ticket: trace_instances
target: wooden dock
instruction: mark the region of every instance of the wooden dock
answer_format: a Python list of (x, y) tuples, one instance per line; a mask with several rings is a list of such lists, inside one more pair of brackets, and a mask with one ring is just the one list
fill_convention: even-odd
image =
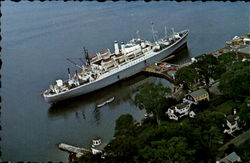
[(151, 65), (142, 70), (142, 72), (144, 72), (148, 74), (163, 78), (164, 78), (171, 82), (174, 82), (174, 80), (172, 76), (168, 74), (168, 70), (167, 70), (164, 68), (157, 65)]
[(164, 78), (173, 83), (175, 81), (173, 76), (170, 74), (171, 70), (173, 74), (174, 71), (174, 73), (179, 69), (183, 67), (188, 66), (193, 63), (191, 61), (187, 61), (187, 62), (180, 64), (178, 64), (178, 65), (165, 62), (161, 62), (150, 65), (142, 70), (142, 72), (144, 72), (151, 75), (159, 77)]
[(59, 145), (58, 143), (58, 148), (63, 151), (65, 151), (71, 154), (73, 153), (75, 156), (75, 157), (79, 159), (80, 158), (86, 153), (89, 152), (91, 152), (91, 150), (83, 148), (81, 148), (70, 145), (62, 143), (60, 143)]

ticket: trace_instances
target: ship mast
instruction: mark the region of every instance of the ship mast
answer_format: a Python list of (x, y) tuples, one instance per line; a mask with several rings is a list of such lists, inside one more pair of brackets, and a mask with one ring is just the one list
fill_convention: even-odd
[(165, 36), (167, 39), (167, 29), (165, 25)]
[(82, 58), (79, 58), (79, 59), (82, 63), (83, 64), (84, 64), (84, 60), (83, 62)]
[(90, 59), (89, 58), (88, 51), (84, 46), (85, 61), (86, 59), (87, 65), (90, 65)]
[(152, 25), (151, 28), (152, 26), (152, 30), (153, 38), (154, 42), (156, 42), (155, 34), (154, 27), (154, 23), (152, 21)]
[(70, 69), (69, 67), (68, 69), (68, 74), (69, 80), (71, 80)]
[(175, 35), (174, 28), (171, 28), (173, 33), (173, 38), (175, 42)]
[(73, 64), (77, 67), (81, 69), (84, 69), (79, 65), (77, 64), (68, 58), (65, 59), (67, 60)]
[(139, 30), (137, 30), (136, 33), (138, 38), (140, 39), (139, 32)]
[(174, 28), (171, 28), (174, 36), (175, 33)]

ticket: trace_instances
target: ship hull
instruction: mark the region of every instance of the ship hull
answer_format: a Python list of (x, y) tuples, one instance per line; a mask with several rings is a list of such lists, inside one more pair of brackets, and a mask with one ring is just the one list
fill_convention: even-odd
[(137, 73), (138, 73), (147, 66), (163, 59), (170, 55), (184, 44), (187, 42), (187, 37), (188, 33), (186, 35), (169, 47), (158, 52), (151, 52), (157, 54), (149, 58), (143, 58), (135, 64), (126, 68), (101, 79), (99, 79), (95, 81), (82, 86), (77, 87), (70, 90), (69, 91), (54, 95), (46, 96), (44, 94), (44, 98), (46, 102), (50, 103), (54, 103), (71, 98), (85, 94), (95, 91), (115, 83), (119, 81), (127, 78)]

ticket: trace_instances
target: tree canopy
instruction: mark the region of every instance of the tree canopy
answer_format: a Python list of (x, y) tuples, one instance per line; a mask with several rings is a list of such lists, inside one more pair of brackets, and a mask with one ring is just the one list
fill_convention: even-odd
[(241, 105), (240, 109), (239, 116), (241, 122), (240, 123), (241, 127), (244, 127), (249, 128), (250, 126), (250, 98), (246, 98), (245, 102)]
[(227, 54), (223, 55), (222, 55), (218, 58), (215, 57), (211, 55), (204, 55), (197, 57), (197, 62), (185, 67), (183, 67), (176, 72), (175, 79), (175, 84), (187, 84), (189, 88), (189, 89), (195, 84), (202, 81), (206, 81), (205, 82), (208, 87), (210, 77), (211, 78), (214, 79), (219, 79), (221, 74), (225, 71), (225, 67), (231, 63), (235, 58), (235, 55)]
[(128, 114), (124, 114), (126, 115), (122, 115), (116, 120), (115, 135), (115, 136), (119, 136), (123, 135), (127, 136), (128, 135), (133, 135), (136, 133), (134, 133), (136, 129), (135, 129), (136, 127), (135, 123), (137, 122), (133, 119), (132, 115)]
[(109, 162), (130, 162), (133, 160), (133, 156), (136, 155), (137, 147), (135, 143), (136, 142), (135, 138), (136, 134), (137, 123), (136, 122), (130, 114), (126, 114), (119, 117), (116, 122), (115, 133), (115, 139), (111, 140), (108, 145), (104, 149), (107, 154), (106, 160)]
[(248, 61), (244, 62), (239, 62), (234, 64), (229, 71), (228, 71), (223, 74), (222, 75), (220, 81), (219, 88), (224, 95), (231, 98), (235, 98), (246, 95), (249, 95), (250, 91), (250, 62)]
[(233, 64), (234, 60), (235, 62), (237, 57), (235, 52), (228, 52), (230, 53), (225, 53), (220, 55), (218, 58), (220, 64), (218, 65), (220, 65), (222, 70), (225, 72), (225, 71), (230, 69), (232, 64)]
[[(115, 136), (105, 148), (105, 152), (107, 155), (106, 161), (109, 162), (183, 162), (215, 161), (215, 157), (218, 151), (217, 150), (221, 143), (224, 139), (222, 131), (220, 127), (225, 120), (224, 114), (217, 112), (205, 111), (201, 113), (198, 113), (194, 119), (190, 120), (185, 120), (179, 123), (164, 121), (161, 125), (156, 127), (149, 124), (138, 125), (134, 120), (131, 115), (123, 115), (116, 121)], [(131, 135), (130, 129), (133, 131)]]
[(145, 160), (145, 161), (150, 162), (156, 162), (154, 163), (163, 162), (176, 162), (185, 163), (192, 162), (195, 160), (191, 158), (193, 158), (195, 151), (194, 149), (190, 149), (188, 146), (188, 144), (186, 138), (182, 137), (173, 137), (168, 140), (160, 140), (151, 142), (151, 146), (145, 146), (142, 150), (141, 148), (140, 153)]
[(190, 66), (186, 66), (188, 67), (183, 67), (176, 72), (175, 77), (175, 84), (182, 84), (186, 83), (189, 87), (190, 88), (193, 84), (197, 82), (199, 78), (200, 78), (198, 73), (196, 69)]
[(199, 57), (197, 63), (194, 64), (194, 65), (198, 70), (199, 74), (202, 76), (208, 86), (209, 83), (209, 78), (216, 78), (217, 73), (216, 72), (218, 71), (217, 67), (218, 63), (219, 63), (217, 58), (211, 55), (203, 55)]
[[(145, 120), (140, 124), (135, 121), (131, 115), (122, 115), (116, 122), (115, 132), (114, 137), (105, 148), (106, 157), (105, 162), (181, 162), (215, 162), (218, 149), (226, 139), (223, 133), (223, 129), (222, 124), (226, 123), (226, 118), (223, 112), (213, 109), (211, 102), (212, 101), (201, 103), (195, 107), (196, 116), (192, 119), (185, 119), (179, 122), (171, 122), (164, 120), (165, 111), (177, 102), (169, 97), (170, 88), (165, 87), (161, 84), (150, 83), (145, 85), (139, 90), (134, 99), (135, 105), (141, 109), (145, 109), (147, 113), (153, 113), (153, 119), (149, 118)], [(179, 69), (176, 74), (176, 84), (182, 84), (186, 83), (189, 86), (200, 80), (205, 80), (207, 85), (209, 82), (209, 78), (220, 78), (219, 90), (225, 95), (213, 102), (214, 104), (224, 102), (226, 96), (233, 98), (241, 96), (248, 101), (240, 106), (239, 116), (243, 123), (250, 127), (250, 115), (249, 100), (245, 97), (249, 95), (250, 81), (250, 62), (237, 62), (236, 57), (234, 53), (229, 53), (218, 57), (218, 59), (209, 55), (199, 57), (197, 62), (189, 66)], [(246, 158), (250, 158), (246, 152)], [(226, 70), (228, 72), (221, 73)], [(247, 149), (245, 147), (241, 149)]]
[(168, 107), (172, 105), (170, 102), (172, 101), (165, 98), (170, 94), (171, 90), (170, 88), (166, 87), (164, 87), (161, 83), (157, 84), (153, 83), (148, 83), (142, 87), (136, 95), (134, 101), (136, 106), (137, 106), (141, 109), (145, 109), (147, 113), (153, 113), (153, 114), (156, 119), (158, 125), (160, 125), (160, 118), (161, 114), (164, 114), (164, 110)]

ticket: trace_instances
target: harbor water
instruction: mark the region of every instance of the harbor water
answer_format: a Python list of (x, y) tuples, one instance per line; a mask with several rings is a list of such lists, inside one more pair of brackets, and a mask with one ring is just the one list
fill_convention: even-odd
[[(55, 162), (62, 161), (67, 162), (68, 154), (57, 149), (56, 144), (65, 143), (75, 146), (88, 148), (92, 139), (96, 137), (101, 137), (104, 143), (108, 143), (114, 133), (115, 121), (120, 115), (130, 113), (138, 121), (144, 117), (144, 112), (133, 105), (133, 98), (139, 87), (148, 82), (162, 82), (167, 86), (171, 85), (167, 80), (140, 75), (125, 81), (120, 82), (101, 90), (66, 101), (57, 105), (52, 106), (44, 101), (40, 93), (49, 87), (57, 79), (67, 79), (67, 68), (70, 67), (72, 74), (77, 68), (65, 59), (70, 58), (79, 64), (82, 64), (78, 58), (83, 57), (83, 47), (87, 48), (91, 55), (108, 48), (113, 52), (113, 41), (126, 42), (132, 38), (139, 36), (144, 39), (152, 41), (151, 25), (153, 21), (158, 38), (165, 36), (164, 27), (168, 27), (167, 34), (170, 35), (172, 26), (177, 31), (189, 29), (187, 48), (180, 53), (176, 62), (182, 62), (188, 58), (197, 56), (207, 52), (216, 50), (225, 46), (225, 42), (231, 39), (236, 35), (241, 35), (249, 31), (249, 21), (250, 8), (248, 3), (236, 2), (237, 3), (201, 2), (153, 2), (149, 3), (141, 2), (107, 2), (103, 3), (91, 2), (2, 2), (1, 10), (2, 14), (1, 23), (2, 48), (1, 57), (3, 63), (1, 71), (1, 101), (1, 149), (3, 161), (31, 161), (42, 162), (51, 161)], [(111, 97), (115, 97), (114, 102), (110, 103), (99, 109), (95, 108), (96, 104), (101, 103)]]

